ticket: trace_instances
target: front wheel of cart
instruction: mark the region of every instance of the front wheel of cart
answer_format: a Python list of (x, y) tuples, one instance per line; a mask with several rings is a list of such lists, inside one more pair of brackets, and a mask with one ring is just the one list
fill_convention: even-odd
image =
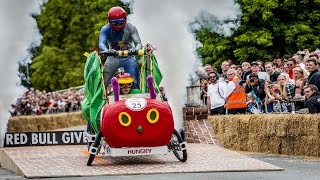
[(89, 154), (89, 158), (87, 162), (87, 166), (91, 166), (93, 161), (95, 157), (99, 152), (100, 148), (100, 144), (102, 136), (102, 134), (100, 130), (95, 140), (92, 147), (90, 149), (92, 150), (89, 150), (90, 156)]
[(178, 132), (178, 131), (174, 129), (174, 131), (172, 135), (172, 137), (170, 141), (170, 145), (173, 150), (174, 155), (178, 158), (177, 159), (181, 161), (182, 162), (186, 162), (187, 160), (187, 154), (186, 145), (181, 136)]

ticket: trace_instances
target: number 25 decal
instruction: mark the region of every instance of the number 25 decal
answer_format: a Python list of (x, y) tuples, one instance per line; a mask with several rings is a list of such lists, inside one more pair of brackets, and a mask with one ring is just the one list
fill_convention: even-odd
[(132, 106), (134, 109), (137, 108), (141, 108), (142, 106), (140, 102), (134, 103), (133, 101)]
[(142, 98), (128, 98), (130, 99), (126, 99), (125, 103), (126, 107), (134, 111), (139, 111), (145, 108), (147, 104), (147, 103), (146, 99)]

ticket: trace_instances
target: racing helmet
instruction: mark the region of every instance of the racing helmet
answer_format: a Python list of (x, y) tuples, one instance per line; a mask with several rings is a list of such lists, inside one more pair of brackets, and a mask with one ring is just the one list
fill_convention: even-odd
[(124, 9), (118, 6), (114, 7), (113, 7), (108, 11), (107, 15), (108, 19), (111, 29), (116, 30), (114, 31), (119, 31), (124, 29), (126, 25), (127, 17), (127, 15)]
[(134, 80), (131, 74), (127, 73), (119, 73), (116, 77), (118, 80), (119, 84), (129, 84), (134, 82)]

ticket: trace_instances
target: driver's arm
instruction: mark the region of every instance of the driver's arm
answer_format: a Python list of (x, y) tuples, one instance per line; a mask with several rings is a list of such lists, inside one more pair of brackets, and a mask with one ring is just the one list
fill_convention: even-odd
[(132, 29), (131, 37), (133, 42), (134, 42), (135, 46), (136, 47), (132, 49), (134, 50), (138, 50), (142, 48), (142, 45), (140, 37), (138, 31), (135, 26), (132, 26), (132, 27), (131, 31)]
[(103, 26), (100, 32), (99, 41), (99, 49), (101, 52), (109, 50), (108, 49), (106, 45), (108, 40), (107, 35), (107, 26)]

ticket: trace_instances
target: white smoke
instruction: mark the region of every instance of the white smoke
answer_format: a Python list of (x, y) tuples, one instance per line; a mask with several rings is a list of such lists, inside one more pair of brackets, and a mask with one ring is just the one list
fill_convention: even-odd
[[(164, 78), (163, 83), (170, 105), (174, 112), (175, 128), (179, 130), (183, 128), (182, 119), (182, 109), (185, 104), (186, 86), (189, 86), (188, 78), (190, 78), (190, 73), (194, 73), (195, 64), (202, 65), (195, 52), (197, 44), (194, 35), (190, 30), (190, 23), (199, 22), (198, 25), (193, 25), (193, 27), (200, 27), (206, 23), (200, 19), (206, 19), (207, 22), (210, 22), (210, 18), (214, 17), (215, 22), (226, 20), (235, 20), (240, 13), (239, 6), (235, 4), (233, 0), (173, 0), (139, 0), (131, 2), (130, 5), (132, 13), (127, 20), (137, 27), (141, 38), (144, 44), (149, 43), (157, 48), (156, 54), (160, 68)], [(208, 27), (212, 26), (219, 30), (219, 32), (230, 36), (230, 29), (227, 27), (236, 27), (236, 25), (231, 26), (209, 24)], [(131, 1), (124, 0), (125, 4)]]
[(41, 38), (38, 31), (35, 20), (31, 17), (32, 13), (39, 13), (40, 8), (39, 8), (43, 1), (33, 0), (2, 0), (0, 3), (0, 22), (1, 26), (0, 31), (0, 52), (1, 56), (0, 61), (0, 82), (1, 86), (0, 97), (0, 147), (2, 147), (4, 142), (4, 136), (7, 130), (7, 124), (10, 117), (9, 109), (11, 104), (13, 104), (19, 95), (22, 95), (23, 89), (20, 85), (20, 81), (18, 77), (18, 62), (22, 60), (30, 62), (30, 56), (28, 50), (30, 48), (31, 44), (36, 45), (40, 44)]

